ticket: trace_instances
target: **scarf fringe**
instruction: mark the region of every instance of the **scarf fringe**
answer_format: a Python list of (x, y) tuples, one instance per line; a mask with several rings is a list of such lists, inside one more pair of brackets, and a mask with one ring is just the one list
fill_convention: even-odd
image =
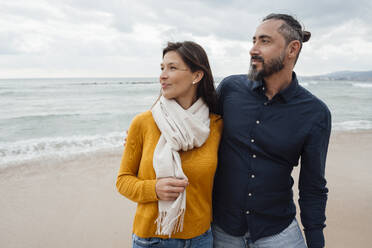
[(157, 226), (156, 235), (166, 235), (170, 238), (173, 232), (174, 235), (177, 232), (182, 232), (183, 230), (183, 226), (185, 211), (185, 209), (180, 209), (177, 214), (173, 219), (170, 219), (166, 212), (164, 211), (160, 213), (155, 221), (155, 222)]

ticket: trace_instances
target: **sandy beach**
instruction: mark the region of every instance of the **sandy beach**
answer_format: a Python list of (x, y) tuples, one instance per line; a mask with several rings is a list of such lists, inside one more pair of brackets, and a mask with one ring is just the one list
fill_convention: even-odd
[[(131, 227), (135, 209), (135, 204), (117, 193), (115, 186), (116, 175), (118, 170), (122, 152), (120, 148), (116, 151), (96, 153), (92, 155), (84, 155), (64, 160), (54, 160), (36, 161), (21, 165), (0, 170), (0, 248), (14, 248), (33, 247), (37, 248), (82, 247), (98, 248), (105, 247), (115, 248), (131, 247)], [(329, 196), (327, 210), (326, 247), (349, 248), (359, 248), (369, 247), (372, 242), (371, 228), (372, 218), (372, 168), (370, 160), (372, 149), (372, 131), (363, 132), (336, 132), (332, 134), (328, 155), (326, 175), (328, 180)], [(295, 178), (299, 171), (297, 167), (294, 172)]]

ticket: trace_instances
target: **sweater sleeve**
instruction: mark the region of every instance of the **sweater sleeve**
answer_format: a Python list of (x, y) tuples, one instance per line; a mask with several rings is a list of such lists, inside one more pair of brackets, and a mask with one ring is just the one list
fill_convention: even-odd
[(138, 178), (137, 174), (140, 166), (140, 162), (142, 157), (143, 145), (144, 133), (142, 116), (138, 114), (133, 120), (131, 124), (128, 132), (127, 141), (125, 146), (123, 155), (118, 175), (117, 177), (116, 186), (120, 194), (137, 203), (142, 203), (153, 202), (158, 200), (155, 189), (156, 179), (150, 179), (146, 180)]

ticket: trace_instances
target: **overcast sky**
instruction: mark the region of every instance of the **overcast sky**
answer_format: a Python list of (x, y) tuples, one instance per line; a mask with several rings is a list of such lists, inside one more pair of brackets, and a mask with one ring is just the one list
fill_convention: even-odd
[(157, 77), (160, 70), (161, 52), (167, 41), (193, 40), (202, 45), (207, 51), (215, 76), (225, 76), (236, 73), (246, 73), (249, 66), (249, 50), (252, 44), (252, 35), (263, 17), (272, 12), (294, 14), (312, 35), (309, 42), (305, 43), (295, 70), (299, 75), (314, 75), (343, 70), (372, 70), (372, 0), (339, 1), (331, 0), (295, 1), (291, 0), (277, 1), (217, 0), (180, 0), (164, 1), (136, 0), (0, 0), (0, 78), (61, 77)]

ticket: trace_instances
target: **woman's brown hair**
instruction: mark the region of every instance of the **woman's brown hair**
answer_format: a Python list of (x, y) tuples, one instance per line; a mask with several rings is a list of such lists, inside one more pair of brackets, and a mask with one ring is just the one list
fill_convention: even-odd
[(167, 46), (163, 50), (163, 59), (165, 54), (171, 51), (177, 52), (185, 63), (190, 69), (193, 72), (200, 70), (204, 72), (203, 77), (198, 84), (197, 89), (197, 98), (201, 97), (207, 105), (211, 113), (217, 113), (217, 95), (214, 84), (214, 80), (207, 55), (204, 49), (198, 44), (194, 42), (190, 41), (185, 41), (183, 42), (168, 42)]

